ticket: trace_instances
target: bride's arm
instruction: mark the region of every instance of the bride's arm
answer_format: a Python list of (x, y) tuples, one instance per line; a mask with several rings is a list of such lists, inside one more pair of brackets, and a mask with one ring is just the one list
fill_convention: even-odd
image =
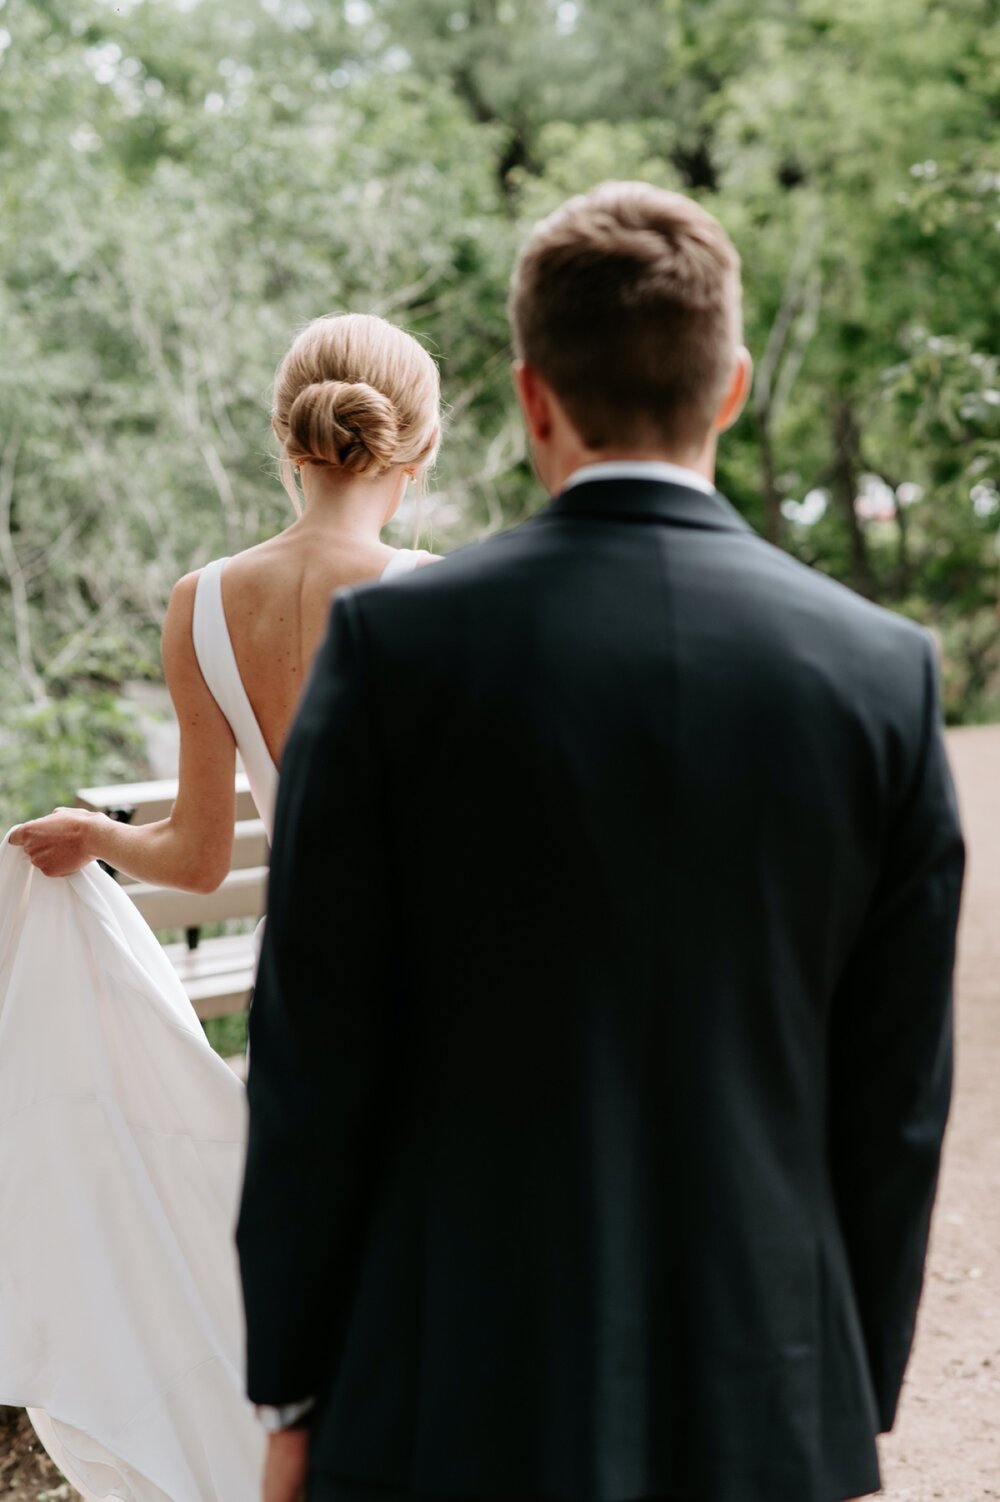
[(132, 828), (100, 814), (78, 809), (60, 809), (47, 817), (21, 825), (11, 834), (11, 843), (22, 846), (37, 867), (50, 876), (67, 875), (96, 858), (141, 881), (204, 892), (216, 889), (228, 873), (232, 855), (235, 814), (235, 743), (228, 723), (204, 682), (195, 654), (191, 628), (197, 575), (189, 575), (175, 586), (165, 618), (162, 641), (164, 673), (180, 727), (179, 789), (171, 814), (162, 821)]

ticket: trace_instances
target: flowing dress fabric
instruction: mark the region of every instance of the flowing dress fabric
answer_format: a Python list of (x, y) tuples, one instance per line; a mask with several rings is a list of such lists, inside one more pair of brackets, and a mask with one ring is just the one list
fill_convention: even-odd
[(0, 858), (0, 1403), (28, 1406), (43, 1442), (70, 1480), (88, 1498), (116, 1497), (132, 1502), (246, 1502), (258, 1493), (262, 1447), (258, 1426), (242, 1392), (242, 1320), (232, 1236), (244, 1155), (245, 1101), (242, 1085), (209, 1045), (170, 962), (126, 895), (95, 863), (68, 879), (47, 879), (4, 839)]
[[(5, 838), (0, 846), (0, 1404), (27, 1407), (45, 1449), (87, 1502), (252, 1502), (259, 1491), (264, 1439), (243, 1394), (243, 1320), (233, 1235), (244, 1163), (246, 1127), (245, 1088), (210, 1047), (185, 991), (155, 937), (119, 885), (94, 862), (69, 878), (47, 879)], [(270, 838), (278, 776), (239, 674), (223, 608), (220, 559), (201, 571), (192, 634), (204, 679), (229, 720), (261, 819)], [(409, 571), (428, 555), (404, 551), (394, 557), (382, 578)]]

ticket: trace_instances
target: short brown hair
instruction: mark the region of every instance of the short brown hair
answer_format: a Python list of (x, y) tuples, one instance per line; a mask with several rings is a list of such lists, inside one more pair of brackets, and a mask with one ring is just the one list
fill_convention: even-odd
[(624, 443), (700, 444), (707, 435), (733, 373), (736, 348), (741, 338), (740, 260), (721, 224), (692, 199), (640, 182), (606, 182), (570, 200), (535, 227), (521, 253), (512, 278), (509, 307), (516, 352), (550, 384), (584, 443), (592, 449), (619, 447)]

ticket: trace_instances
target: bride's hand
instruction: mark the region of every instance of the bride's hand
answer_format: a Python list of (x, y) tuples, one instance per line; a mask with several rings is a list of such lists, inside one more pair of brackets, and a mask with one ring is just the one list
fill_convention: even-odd
[(88, 810), (59, 808), (48, 816), (20, 825), (11, 832), (10, 844), (21, 847), (35, 866), (47, 876), (54, 877), (69, 875), (85, 866), (93, 857), (89, 842), (94, 815)]

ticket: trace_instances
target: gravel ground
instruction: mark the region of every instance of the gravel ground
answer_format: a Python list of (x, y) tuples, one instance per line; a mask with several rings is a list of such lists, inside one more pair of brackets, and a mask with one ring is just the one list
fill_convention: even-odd
[(915, 1345), (894, 1433), (881, 1443), (886, 1502), (973, 1502), (1000, 1497), (1000, 725), (953, 731), (948, 735), (970, 853), (959, 954), (957, 1087), (934, 1225), (931, 1255)]
[[(958, 1067), (956, 1100), (947, 1144), (925, 1293), (914, 1351), (894, 1433), (881, 1442), (886, 1502), (975, 1502), (1000, 1498), (1000, 726), (954, 731), (949, 739), (969, 845), (969, 863), (958, 971)], [(67, 1502), (72, 1495), (42, 1451), (22, 1414), (0, 1408), (0, 1497), (26, 1502)]]
[(25, 1502), (68, 1502), (77, 1495), (62, 1478), (38, 1442), (25, 1414), (18, 1410), (0, 1407), (0, 1497)]

